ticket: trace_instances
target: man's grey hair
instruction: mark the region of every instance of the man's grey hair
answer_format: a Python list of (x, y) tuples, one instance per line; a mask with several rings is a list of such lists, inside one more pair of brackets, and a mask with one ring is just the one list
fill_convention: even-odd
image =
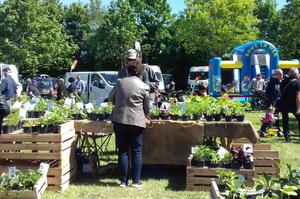
[(282, 69), (277, 69), (275, 70), (275, 74), (281, 73), (279, 74), (283, 75), (283, 73)]
[(294, 78), (298, 78), (299, 72), (298, 68), (291, 68), (289, 71), (289, 73), (290, 77)]

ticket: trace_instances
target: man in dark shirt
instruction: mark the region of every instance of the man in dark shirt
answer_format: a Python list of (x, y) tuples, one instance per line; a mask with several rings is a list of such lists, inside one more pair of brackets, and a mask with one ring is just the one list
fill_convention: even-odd
[(6, 100), (9, 100), (16, 97), (17, 91), (17, 84), (14, 79), (10, 76), (11, 70), (9, 68), (5, 68), (4, 67), (3, 72), (5, 78), (1, 81), (0, 87), (0, 91), (1, 95), (3, 95)]
[(286, 142), (290, 142), (289, 133), (289, 113), (293, 113), (298, 122), (298, 128), (299, 132), (297, 133), (300, 133), (300, 103), (299, 105), (300, 99), (300, 82), (298, 79), (299, 72), (297, 68), (294, 68), (290, 69), (289, 74), (290, 77), (286, 79), (282, 82), (280, 86), (281, 94), (281, 106), (282, 118), (284, 135), (286, 140)]
[(28, 86), (28, 96), (33, 97), (39, 97), (40, 95), (40, 91), (38, 89), (37, 85), (38, 81), (34, 79), (32, 80), (32, 84)]
[(66, 96), (66, 88), (64, 84), (64, 79), (60, 79), (58, 80), (57, 95), (57, 100), (60, 100), (65, 98)]

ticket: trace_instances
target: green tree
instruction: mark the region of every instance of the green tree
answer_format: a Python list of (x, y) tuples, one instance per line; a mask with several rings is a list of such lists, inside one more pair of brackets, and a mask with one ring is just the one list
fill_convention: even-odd
[(184, 18), (178, 22), (177, 26), (178, 28), (178, 40), (184, 47), (188, 53), (200, 53), (199, 56), (203, 53), (209, 52), (207, 60), (213, 56), (221, 56), (226, 53), (230, 53), (235, 46), (253, 40), (255, 40), (259, 32), (255, 26), (259, 21), (253, 14), (253, 12), (256, 7), (254, 0), (185, 0), (186, 6)]
[(151, 64), (164, 63), (163, 57), (159, 55), (165, 54), (169, 50), (167, 45), (170, 41), (172, 39), (170, 31), (171, 31), (170, 27), (174, 20), (171, 14), (171, 8), (167, 1), (168, 0), (155, 0), (151, 1), (145, 0), (129, 0), (129, 1), (137, 14), (137, 20), (138, 26), (140, 31), (143, 32), (141, 41), (143, 56), (144, 61), (151, 63)]
[(299, 33), (300, 27), (300, 0), (288, 0), (287, 3), (284, 7), (281, 12), (280, 31), (279, 35), (277, 36), (279, 39), (279, 46), (280, 52), (283, 58), (286, 59), (292, 59), (299, 58), (300, 56), (300, 31)]
[(257, 7), (254, 13), (260, 21), (258, 25), (257, 26), (260, 31), (259, 38), (270, 42), (276, 45), (277, 47), (278, 43), (278, 39), (280, 20), (280, 15), (276, 8), (276, 1), (274, 0), (256, 0), (256, 3)]
[(124, 65), (124, 58), (126, 51), (132, 47), (135, 41), (139, 40), (141, 32), (138, 28), (136, 21), (136, 15), (134, 11), (127, 0), (118, 0), (112, 2), (107, 12), (103, 17), (102, 21), (96, 35), (92, 38), (91, 43), (93, 43), (93, 48), (91, 49), (95, 54), (96, 59), (99, 66), (105, 67), (111, 69), (111, 67), (117, 69)]
[(16, 64), (23, 75), (35, 75), (40, 72), (52, 74), (56, 74), (64, 72), (69, 69), (71, 58), (78, 46), (73, 44), (69, 41), (69, 37), (65, 34), (63, 25), (60, 23), (59, 18), (60, 14), (55, 12), (58, 10), (57, 1), (53, 0), (46, 0), (42, 1), (34, 0), (7, 0), (0, 6), (0, 59), (8, 63)]
[(89, 65), (91, 62), (91, 57), (88, 52), (88, 40), (90, 39), (91, 35), (90, 21), (89, 12), (88, 6), (82, 6), (82, 4), (78, 3), (73, 3), (68, 7), (64, 7), (64, 12), (63, 23), (67, 34), (69, 35), (72, 42), (73, 43), (77, 44), (79, 48), (78, 49), (75, 54), (76, 58), (79, 59), (79, 68), (83, 66)]

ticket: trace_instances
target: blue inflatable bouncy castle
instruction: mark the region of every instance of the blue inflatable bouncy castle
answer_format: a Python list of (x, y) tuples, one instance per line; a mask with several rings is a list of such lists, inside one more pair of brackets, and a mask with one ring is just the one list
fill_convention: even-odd
[(287, 61), (279, 61), (279, 54), (277, 48), (272, 44), (266, 41), (260, 41), (250, 42), (236, 47), (232, 52), (230, 61), (222, 61), (222, 59), (218, 57), (213, 58), (209, 62), (209, 93), (216, 97), (220, 96), (220, 92), (222, 84), (222, 70), (231, 70), (232, 81), (237, 82), (236, 89), (238, 94), (247, 95), (251, 94), (250, 84), (252, 79), (256, 77), (257, 74), (261, 74), (263, 79), (264, 78), (268, 79), (278, 68), (287, 69), (295, 67), (300, 67), (299, 60)]

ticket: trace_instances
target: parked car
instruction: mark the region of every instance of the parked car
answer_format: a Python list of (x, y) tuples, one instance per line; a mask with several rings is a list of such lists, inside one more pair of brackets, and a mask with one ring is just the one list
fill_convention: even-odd
[(107, 101), (108, 99), (108, 95), (115, 85), (116, 85), (118, 72), (116, 71), (88, 71), (84, 72), (67, 72), (65, 75), (65, 83), (67, 87), (69, 83), (68, 80), (71, 76), (75, 78), (75, 80), (78, 75), (80, 76), (82, 81), (84, 81), (85, 85), (85, 91), (83, 94), (83, 98), (89, 102), (93, 103), (95, 106), (99, 107), (102, 103)]
[(57, 78), (48, 78), (36, 77), (32, 79), (39, 81), (38, 82), (38, 86), (37, 86), (39, 90), (42, 97), (50, 98), (51, 96), (55, 95), (56, 90), (55, 90), (57, 82)]
[(195, 67), (191, 67), (190, 70), (187, 82), (187, 85), (188, 89), (193, 89), (199, 85), (200, 83), (205, 85), (208, 86), (209, 74), (209, 67), (207, 66), (193, 66)]

